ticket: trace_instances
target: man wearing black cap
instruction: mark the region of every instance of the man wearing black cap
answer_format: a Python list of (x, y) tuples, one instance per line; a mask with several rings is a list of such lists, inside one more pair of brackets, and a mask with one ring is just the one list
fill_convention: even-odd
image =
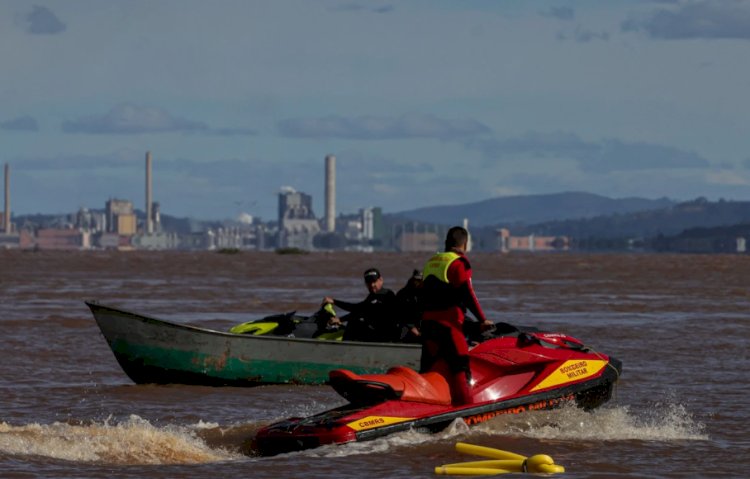
[(337, 325), (343, 322), (347, 323), (343, 339), (348, 340), (391, 342), (400, 340), (400, 328), (398, 324), (396, 306), (397, 306), (396, 295), (389, 289), (383, 287), (383, 277), (376, 268), (369, 268), (364, 273), (364, 281), (369, 293), (367, 297), (360, 303), (351, 303), (328, 297), (323, 298), (323, 305), (332, 304), (350, 313), (340, 319), (335, 316), (329, 321), (329, 325)]

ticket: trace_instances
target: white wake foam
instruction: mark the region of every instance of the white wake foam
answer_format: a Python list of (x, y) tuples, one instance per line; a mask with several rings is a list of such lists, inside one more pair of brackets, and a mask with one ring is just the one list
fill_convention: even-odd
[(590, 412), (586, 412), (570, 404), (555, 410), (526, 412), (518, 415), (503, 415), (478, 426), (477, 430), (485, 433), (546, 439), (606, 440), (610, 441), (627, 440), (671, 441), (676, 440), (706, 440), (705, 425), (695, 420), (682, 404), (667, 403), (655, 405), (652, 409), (636, 414), (627, 406), (604, 407)]
[(487, 422), (470, 428), (463, 420), (456, 420), (446, 429), (436, 434), (415, 430), (397, 433), (370, 441), (334, 445), (297, 453), (319, 457), (338, 457), (385, 452), (396, 448), (458, 439), (471, 442), (471, 436), (482, 434), (539, 439), (608, 441), (637, 440), (660, 441), (689, 440), (707, 440), (709, 436), (705, 432), (705, 425), (695, 420), (682, 404), (669, 403), (656, 405), (648, 412), (634, 413), (626, 406), (603, 407), (591, 412), (586, 412), (571, 403), (554, 410), (525, 412), (517, 415), (508, 414), (499, 416)]
[[(127, 421), (117, 424), (111, 424), (107, 421), (83, 425), (74, 425), (58, 422), (46, 425), (34, 424), (13, 426), (0, 421), (0, 453), (12, 455), (39, 456), (78, 462), (98, 462), (111, 464), (189, 464), (224, 461), (243, 457), (223, 450), (212, 449), (196, 436), (192, 428), (181, 426), (156, 427), (138, 416), (131, 416)], [(198, 428), (205, 426), (199, 423)]]

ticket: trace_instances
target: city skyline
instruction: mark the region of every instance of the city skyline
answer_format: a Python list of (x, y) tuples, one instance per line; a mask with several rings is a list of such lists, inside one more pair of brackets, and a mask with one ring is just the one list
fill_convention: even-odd
[(116, 3), (76, 0), (61, 3), (13, 1), (0, 3), (0, 59), (5, 68), (0, 90), (0, 163), (9, 163), (13, 172), (12, 214), (58, 213), (102, 205), (109, 198), (127, 198), (143, 210), (143, 152), (153, 153), (153, 198), (167, 215), (230, 219), (243, 212), (268, 220), (275, 216), (276, 196), (283, 185), (311, 194), (316, 217), (324, 217), (324, 156), (336, 155), (337, 215), (376, 205), (388, 213), (425, 206), (468, 203), (499, 196), (585, 191), (610, 197), (750, 199), (750, 150), (745, 129), (750, 68), (743, 60), (750, 51), (750, 1), (523, 2), (337, 2), (135, 1)]

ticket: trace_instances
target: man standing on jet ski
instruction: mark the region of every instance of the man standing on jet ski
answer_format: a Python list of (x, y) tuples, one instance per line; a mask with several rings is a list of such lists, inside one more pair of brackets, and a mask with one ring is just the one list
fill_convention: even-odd
[(397, 321), (397, 301), (396, 296), (392, 290), (383, 287), (384, 281), (382, 276), (377, 268), (369, 268), (364, 273), (364, 280), (369, 294), (361, 303), (351, 303), (327, 297), (323, 298), (323, 308), (327, 304), (332, 304), (351, 313), (339, 319), (335, 316), (328, 321), (328, 326), (341, 325), (343, 321), (347, 323), (342, 340), (391, 342), (400, 340), (401, 328)]
[(465, 254), (469, 236), (467, 230), (456, 225), (448, 231), (445, 242), (445, 251), (434, 255), (426, 264), (423, 271), (423, 287), (422, 294), (424, 310), (421, 323), (422, 349), (420, 373), (434, 370), (438, 362), (444, 361), (448, 368), (448, 379), (453, 404), (457, 406), (472, 402), (469, 387), (470, 376), (468, 346), (462, 329), (467, 309), (480, 321), (483, 330), (490, 329), (495, 325), (486, 318), (472, 287), (471, 278), (471, 266)]

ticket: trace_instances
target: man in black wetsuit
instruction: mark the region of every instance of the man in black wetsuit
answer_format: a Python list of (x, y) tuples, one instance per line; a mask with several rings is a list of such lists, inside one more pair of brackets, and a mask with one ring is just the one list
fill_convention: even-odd
[(369, 293), (363, 301), (358, 303), (351, 303), (328, 297), (323, 298), (323, 305), (332, 304), (350, 313), (340, 318), (334, 316), (328, 321), (328, 325), (338, 325), (347, 322), (343, 340), (391, 342), (400, 340), (401, 329), (398, 320), (396, 295), (389, 289), (383, 287), (383, 277), (376, 268), (370, 268), (364, 272), (364, 281)]
[(423, 310), (423, 301), (421, 297), (423, 284), (423, 276), (422, 271), (415, 269), (404, 287), (395, 294), (398, 301), (398, 313), (401, 320), (403, 333), (402, 341), (409, 343), (417, 343), (421, 342), (419, 329)]

